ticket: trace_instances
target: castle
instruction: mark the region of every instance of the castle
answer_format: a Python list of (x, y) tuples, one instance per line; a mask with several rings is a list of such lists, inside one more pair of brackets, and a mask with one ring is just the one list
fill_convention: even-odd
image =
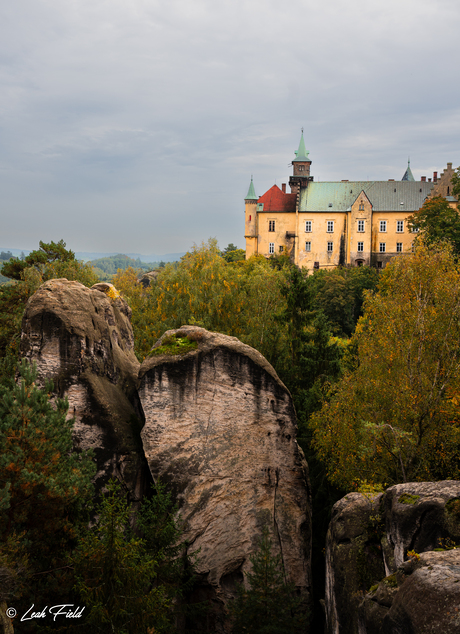
[(456, 199), (451, 196), (452, 163), (447, 163), (447, 167), (438, 179), (437, 171), (433, 173), (433, 178), (422, 177), (420, 182), (415, 181), (409, 164), (401, 181), (364, 181), (316, 182), (310, 174), (311, 160), (306, 149), (302, 130), (299, 147), (292, 162), (293, 174), (289, 179), (290, 193), (286, 193), (286, 185), (272, 187), (260, 197), (256, 196), (252, 178), (245, 201), (245, 223), (246, 259), (255, 254), (270, 255), (287, 253), (296, 265), (310, 269), (331, 268), (341, 265), (358, 266), (366, 265), (383, 268), (392, 257), (411, 251), (415, 234), (408, 227), (407, 218), (421, 207), (427, 198), (440, 195), (454, 204)]

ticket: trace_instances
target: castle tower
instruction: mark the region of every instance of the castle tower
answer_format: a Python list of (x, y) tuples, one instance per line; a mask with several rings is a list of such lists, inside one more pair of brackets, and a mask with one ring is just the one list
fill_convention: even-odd
[(291, 193), (298, 193), (301, 187), (305, 186), (314, 179), (310, 175), (310, 167), (312, 162), (308, 155), (309, 153), (306, 149), (303, 134), (303, 127), (302, 130), (301, 137), (298, 150), (295, 152), (296, 158), (292, 160), (293, 170), (293, 176), (291, 176), (289, 182), (291, 190)]
[(248, 192), (245, 198), (245, 228), (246, 250), (246, 259), (247, 259), (257, 252), (258, 243), (257, 228), (257, 204), (258, 198), (255, 193), (252, 175)]

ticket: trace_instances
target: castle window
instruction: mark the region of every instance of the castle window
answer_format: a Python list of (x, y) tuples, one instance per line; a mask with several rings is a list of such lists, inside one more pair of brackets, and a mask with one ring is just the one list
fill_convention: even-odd
[(269, 223), (269, 232), (274, 232), (275, 230), (275, 220), (270, 220)]
[(364, 220), (358, 220), (358, 229), (357, 227), (358, 232), (364, 232)]
[(275, 250), (275, 244), (273, 243), (269, 243), (269, 254), (274, 254)]
[(252, 217), (250, 214), (249, 216), (249, 220), (250, 222)]
[(364, 204), (361, 202), (359, 206), (359, 211), (364, 211)]
[(387, 221), (383, 220), (380, 221), (380, 226), (379, 231), (382, 232), (386, 232), (387, 230)]
[(396, 249), (397, 253), (401, 253), (403, 250), (403, 244), (401, 242), (397, 242), (396, 245)]
[(327, 244), (327, 250), (328, 254), (329, 254), (333, 252), (333, 243), (332, 241), (328, 241)]
[(364, 247), (364, 243), (361, 241), (360, 240), (357, 244), (357, 251), (359, 252), (363, 252), (364, 248), (362, 247)]
[(279, 248), (279, 252), (282, 253), (284, 250), (284, 246), (280, 246)]
[(312, 230), (312, 221), (305, 221), (305, 232), (311, 232)]
[(377, 262), (377, 267), (378, 269), (382, 269), (382, 262), (380, 261)]
[(311, 241), (307, 241), (306, 243), (305, 241), (305, 251), (307, 252), (311, 252)]
[(327, 221), (327, 232), (332, 233), (330, 232), (334, 232), (334, 221)]
[(379, 252), (381, 253), (385, 253), (386, 251), (386, 243), (379, 243)]
[(419, 232), (419, 228), (417, 227), (412, 227), (411, 230), (412, 233), (416, 233)]
[(397, 226), (396, 230), (399, 234), (400, 233), (404, 232), (404, 221), (402, 220), (398, 220), (397, 222)]

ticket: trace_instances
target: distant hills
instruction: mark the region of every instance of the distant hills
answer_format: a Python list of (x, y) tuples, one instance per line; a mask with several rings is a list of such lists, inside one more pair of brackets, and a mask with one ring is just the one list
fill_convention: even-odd
[[(76, 252), (75, 254), (78, 260), (88, 261), (112, 256), (120, 254), (125, 255), (135, 260), (138, 259), (142, 262), (171, 262), (178, 261), (186, 252), (162, 254), (163, 255), (153, 254), (147, 255), (136, 253), (125, 253), (121, 254), (120, 252)], [(30, 250), (24, 249), (17, 249), (0, 247), (0, 251), (11, 252), (16, 257), (20, 257), (22, 252), (26, 255), (30, 254)]]

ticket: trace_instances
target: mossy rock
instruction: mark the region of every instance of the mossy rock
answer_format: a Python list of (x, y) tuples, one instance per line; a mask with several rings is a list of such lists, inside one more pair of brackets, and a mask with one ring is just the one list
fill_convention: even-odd
[(404, 494), (399, 497), (398, 502), (402, 504), (408, 504), (412, 505), (416, 504), (420, 497), (419, 495), (405, 494)]
[(392, 573), (394, 574), (390, 575), (384, 579), (383, 578), (383, 583), (387, 585), (387, 586), (391, 588), (395, 588), (399, 585), (396, 573)]
[(188, 336), (177, 336), (177, 334), (172, 334), (164, 337), (161, 342), (161, 345), (153, 349), (149, 355), (154, 356), (167, 355), (172, 356), (185, 354), (199, 347), (197, 341), (192, 341)]

